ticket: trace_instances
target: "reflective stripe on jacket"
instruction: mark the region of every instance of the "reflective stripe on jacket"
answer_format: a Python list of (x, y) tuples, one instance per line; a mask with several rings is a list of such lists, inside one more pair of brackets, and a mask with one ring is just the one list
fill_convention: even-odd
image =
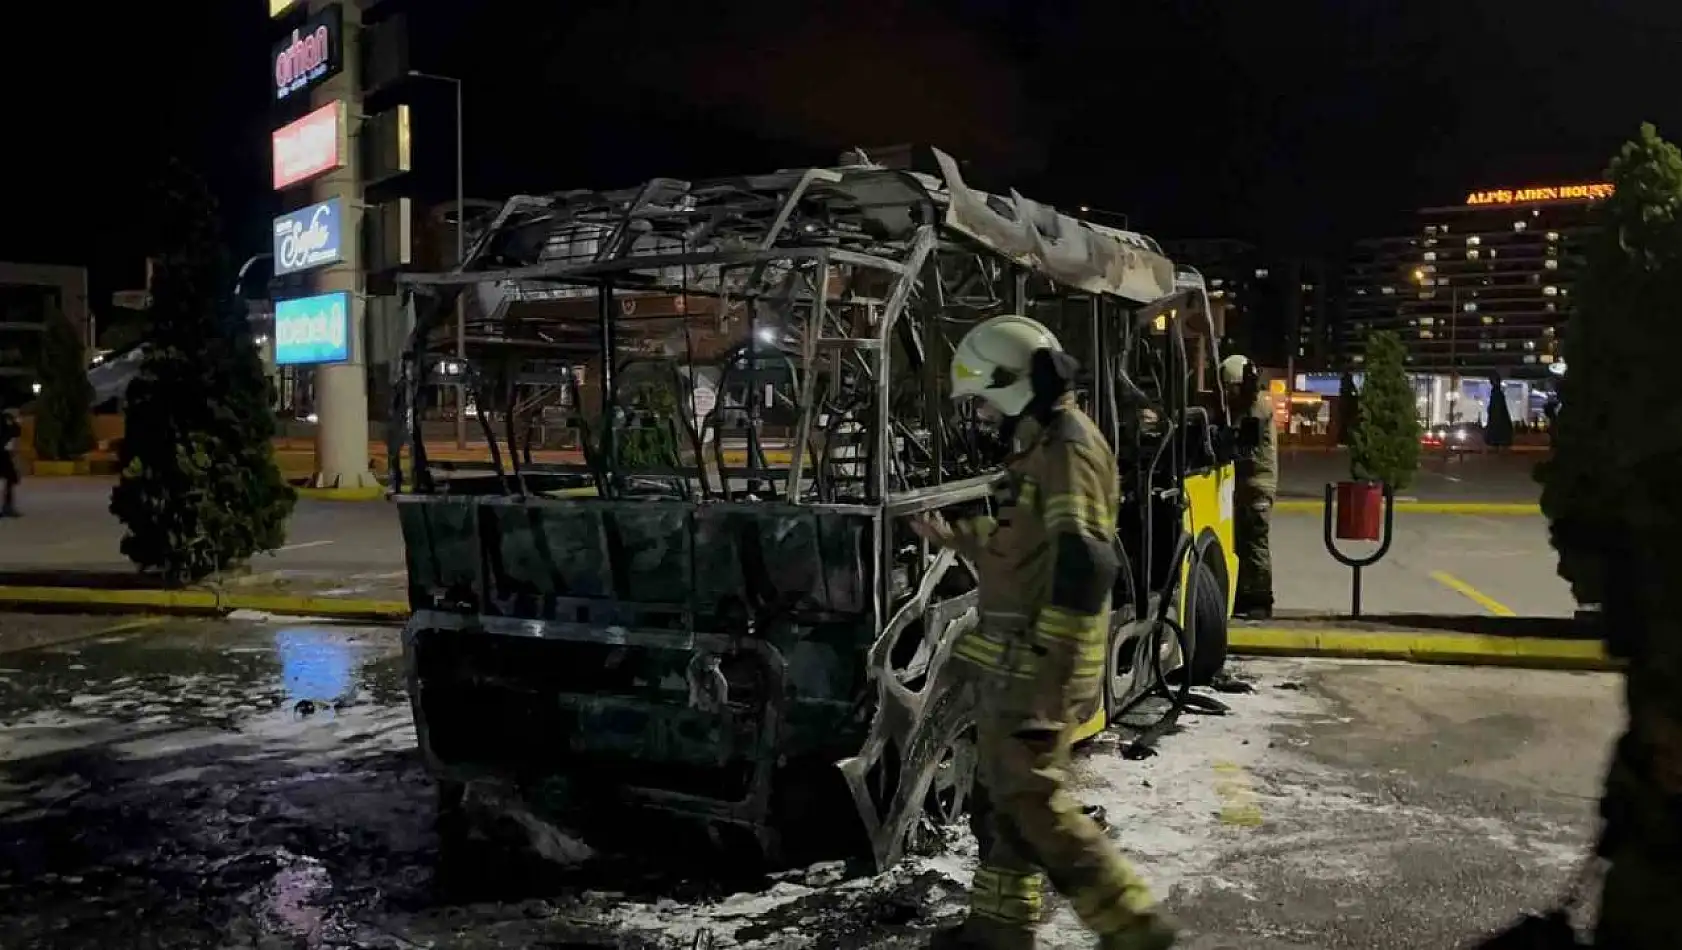
[(996, 516), (955, 524), (958, 550), (975, 564), (978, 574), (981, 624), (954, 644), (954, 654), (1016, 682), (1039, 684), (1017, 698), (1048, 720), (1059, 720), (1068, 693), (1097, 695), (1106, 659), (1111, 594), (1118, 564), (1113, 545), (1120, 486), (1115, 458), (1097, 426), (1068, 399), (1062, 401), (1044, 425), (1027, 417), (1020, 422)]

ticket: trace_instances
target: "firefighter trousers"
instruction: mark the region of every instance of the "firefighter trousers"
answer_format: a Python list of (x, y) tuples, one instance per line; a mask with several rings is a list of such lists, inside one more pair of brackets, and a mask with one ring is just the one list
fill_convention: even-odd
[(1156, 918), (1147, 886), (1066, 788), (1074, 726), (1055, 731), (1022, 729), (1023, 716), (987, 706), (985, 700), (978, 716), (979, 787), (970, 814), (982, 857), (972, 885), (970, 914), (963, 928), (964, 946), (1003, 950), (1034, 947), (1034, 931), (1043, 914), (1044, 888), (1047, 878), (1106, 949), (1168, 947), (1167, 927)]

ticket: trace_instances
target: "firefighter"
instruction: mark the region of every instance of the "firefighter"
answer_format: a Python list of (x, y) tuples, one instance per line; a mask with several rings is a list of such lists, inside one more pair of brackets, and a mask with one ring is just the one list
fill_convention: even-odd
[(1233, 355), (1221, 362), (1220, 373), (1230, 411), (1238, 424), (1237, 482), (1234, 495), (1235, 545), (1239, 569), (1233, 614), (1241, 619), (1264, 620), (1271, 616), (1273, 593), (1269, 534), (1271, 513), (1277, 493), (1277, 450), (1271, 398), (1262, 390), (1253, 365), (1245, 356)]
[(5, 483), (0, 488), (0, 518), (17, 518), (17, 484), (19, 480), (19, 467), (17, 463), (18, 441), (24, 437), (24, 429), (10, 409), (0, 403), (0, 483)]
[(17, 443), (22, 433), (21, 426), (9, 408), (0, 405), (0, 483), (4, 483), (0, 490), (0, 517), (15, 517), (19, 515), (15, 502), (16, 489), (20, 476), (17, 454), (19, 448)]
[(999, 416), (1012, 450), (996, 515), (950, 525), (936, 514), (913, 522), (918, 535), (937, 545), (954, 548), (971, 560), (979, 576), (980, 623), (953, 646), (954, 667), (976, 682), (981, 806), (971, 811), (981, 853), (971, 890), (969, 912), (962, 926), (937, 934), (931, 946), (940, 950), (1033, 948), (1048, 879), (1107, 950), (1158, 950), (1172, 946), (1175, 928), (1156, 907), (1145, 884), (1067, 788), (1073, 732), (1099, 710), (1108, 641), (1110, 594), (1120, 564), (1113, 545), (1119, 486), (1116, 459), (1096, 426), (1075, 404), (1069, 389), (1075, 365), (1045, 326), (1021, 316), (999, 316), (976, 326), (960, 342), (951, 365), (954, 398), (980, 400), (982, 412)]

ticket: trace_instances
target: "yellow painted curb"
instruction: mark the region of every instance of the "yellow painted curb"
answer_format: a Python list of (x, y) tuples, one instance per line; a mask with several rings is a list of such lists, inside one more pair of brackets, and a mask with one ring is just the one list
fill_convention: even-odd
[(150, 610), (169, 613), (214, 613), (219, 609), (218, 596), (213, 592), (205, 590), (144, 590), (27, 586), (0, 586), (0, 604), (11, 606), (77, 606)]
[(1229, 650), (1235, 654), (1398, 660), (1410, 662), (1583, 670), (1618, 670), (1620, 663), (1607, 655), (1603, 642), (1596, 640), (1513, 637), (1410, 631), (1372, 631), (1324, 628), (1266, 628), (1235, 626), (1229, 632)]
[(380, 621), (406, 621), (412, 611), (406, 602), (381, 600), (279, 595), (229, 593), (220, 599), (223, 610), (248, 610), (282, 615), (313, 616)]
[(92, 610), (184, 615), (218, 615), (240, 609), (283, 615), (386, 622), (406, 620), (410, 613), (408, 604), (400, 601), (261, 594), (233, 591), (220, 593), (208, 590), (134, 590), (66, 587), (0, 586), (0, 608), (60, 607), (65, 608), (81, 607)]
[[(1394, 503), (1397, 513), (1517, 516), (1535, 516), (1541, 514), (1540, 505), (1531, 503), (1468, 502), (1430, 502), (1401, 500)], [(1322, 500), (1293, 499), (1275, 501), (1274, 511), (1293, 513), (1321, 513), (1325, 506)]]
[(323, 501), (350, 501), (361, 502), (386, 500), (386, 489), (380, 486), (371, 487), (345, 488), (330, 488), (296, 487), (295, 490), (299, 498)]

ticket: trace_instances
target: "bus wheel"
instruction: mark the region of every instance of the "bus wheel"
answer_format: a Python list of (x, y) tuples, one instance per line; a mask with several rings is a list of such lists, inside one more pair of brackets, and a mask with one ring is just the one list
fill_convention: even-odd
[(1195, 598), (1193, 625), (1193, 653), (1190, 673), (1193, 686), (1208, 686), (1224, 667), (1228, 655), (1229, 635), (1226, 592), (1212, 566), (1205, 561), (1200, 561), (1192, 594)]

